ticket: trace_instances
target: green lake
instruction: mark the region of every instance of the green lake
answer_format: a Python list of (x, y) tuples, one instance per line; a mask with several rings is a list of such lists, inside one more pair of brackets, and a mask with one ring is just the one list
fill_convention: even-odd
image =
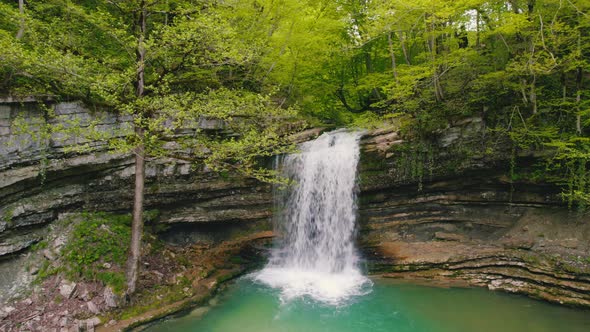
[(402, 283), (385, 279), (373, 279), (372, 291), (368, 294), (351, 298), (344, 305), (334, 306), (321, 303), (304, 297), (281, 303), (279, 291), (257, 283), (250, 278), (243, 277), (234, 282), (214, 300), (212, 305), (204, 308), (198, 308), (185, 316), (160, 322), (148, 328), (149, 332), (200, 331), (238, 331), (242, 332), (291, 331), (339, 331), (442, 332), (586, 332), (590, 331), (590, 311), (568, 308), (522, 297), (483, 289), (449, 288), (434, 287)]

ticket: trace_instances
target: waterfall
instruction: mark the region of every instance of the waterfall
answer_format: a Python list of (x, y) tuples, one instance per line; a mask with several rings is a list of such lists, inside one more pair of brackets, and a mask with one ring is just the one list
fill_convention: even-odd
[(360, 133), (340, 130), (324, 134), (315, 140), (300, 145), (300, 153), (285, 156), (277, 165), (283, 175), (295, 183), (283, 190), (276, 190), (275, 201), (277, 206), (276, 221), (276, 231), (278, 236), (268, 265), (256, 275), (255, 279), (281, 291), (281, 298), (284, 302), (297, 297), (307, 296), (319, 301), (331, 304), (340, 304), (351, 296), (363, 294), (370, 288), (371, 282), (361, 272), (358, 266), (358, 257), (354, 243), (355, 225), (357, 210), (356, 199)]

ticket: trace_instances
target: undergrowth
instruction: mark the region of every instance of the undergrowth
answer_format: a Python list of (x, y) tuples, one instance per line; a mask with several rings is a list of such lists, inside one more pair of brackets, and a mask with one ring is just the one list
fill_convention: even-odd
[(124, 268), (131, 235), (131, 219), (129, 215), (118, 215), (103, 213), (82, 213), (80, 222), (75, 224), (69, 239), (67, 243), (62, 250), (62, 255), (64, 262), (63, 269), (64, 274), (72, 280), (79, 279), (90, 281), (100, 281), (106, 285), (111, 286), (115, 292), (123, 292), (125, 284)]

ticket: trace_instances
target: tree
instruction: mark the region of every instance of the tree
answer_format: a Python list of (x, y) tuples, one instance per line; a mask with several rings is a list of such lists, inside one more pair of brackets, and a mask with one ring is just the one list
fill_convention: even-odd
[[(588, 1), (532, 0), (496, 1), (471, 0), (465, 1), (394, 0), (388, 1), (345, 0), (337, 2), (333, 8), (326, 4), (331, 20), (345, 23), (329, 25), (332, 29), (305, 29), (305, 37), (325, 49), (321, 56), (315, 54), (313, 63), (298, 62), (293, 91), (305, 91), (305, 100), (313, 101), (315, 107), (330, 111), (321, 114), (329, 121), (347, 125), (365, 119), (380, 119), (391, 116), (403, 116), (414, 134), (427, 138), (465, 116), (481, 115), (489, 127), (510, 137), (517, 148), (544, 149), (552, 157), (545, 160), (548, 168), (547, 179), (564, 186), (564, 196), (582, 198), (589, 193), (585, 137), (589, 121), (588, 60), (583, 55), (590, 52)], [(573, 196), (570, 187), (583, 194)]]
[[(81, 99), (132, 117), (133, 130), (121, 133), (123, 137), (103, 137), (116, 152), (133, 152), (135, 158), (135, 181), (132, 220), (132, 238), (127, 268), (128, 296), (136, 291), (143, 227), (145, 161), (150, 157), (167, 156), (205, 163), (217, 171), (238, 171), (260, 179), (271, 180), (274, 173), (259, 166), (259, 158), (290, 149), (282, 138), (297, 125), (285, 130), (279, 122), (293, 116), (292, 110), (278, 107), (271, 99), (271, 84), (263, 91), (261, 84), (251, 84), (258, 79), (250, 74), (260, 62), (265, 46), (259, 36), (249, 35), (250, 39), (245, 39), (242, 29), (248, 23), (255, 24), (261, 14), (255, 4), (245, 4), (239, 1), (199, 1), (189, 0), (167, 1), (84, 1), (48, 0), (31, 3), (27, 9), (25, 38), (19, 39), (3, 34), (2, 43), (7, 46), (0, 56), (5, 61), (2, 68), (6, 78), (3, 89), (12, 94), (28, 90), (37, 95), (49, 94)], [(231, 136), (219, 132), (212, 135), (199, 129), (196, 125), (201, 119), (217, 119)], [(180, 129), (193, 128), (192, 135), (177, 135)], [(239, 21), (234, 19), (236, 12), (249, 19)], [(174, 148), (166, 148), (164, 144), (173, 142)], [(45, 56), (51, 56), (53, 60), (45, 62)], [(6, 21), (5, 26), (16, 28)]]

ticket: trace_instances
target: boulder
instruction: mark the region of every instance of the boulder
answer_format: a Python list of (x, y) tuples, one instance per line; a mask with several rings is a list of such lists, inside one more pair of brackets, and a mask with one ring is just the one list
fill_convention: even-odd
[(7, 316), (8, 318), (9, 313), (6, 312), (2, 309), (0, 309), (0, 321), (6, 318)]
[(87, 319), (85, 322), (86, 327), (86, 331), (91, 332), (93, 332), (94, 331), (96, 326), (100, 324), (101, 320), (97, 317), (92, 317), (94, 318)]
[(117, 298), (113, 291), (110, 287), (106, 287), (104, 291), (103, 296), (105, 302), (107, 306), (111, 308), (115, 308), (118, 307), (117, 302)]
[(90, 301), (86, 303), (88, 310), (94, 314), (99, 314), (100, 312), (100, 311), (96, 304), (95, 304), (91, 301)]
[(77, 284), (73, 282), (68, 282), (64, 280), (61, 284), (59, 288), (59, 291), (62, 296), (67, 299), (71, 298), (73, 294), (76, 289)]

